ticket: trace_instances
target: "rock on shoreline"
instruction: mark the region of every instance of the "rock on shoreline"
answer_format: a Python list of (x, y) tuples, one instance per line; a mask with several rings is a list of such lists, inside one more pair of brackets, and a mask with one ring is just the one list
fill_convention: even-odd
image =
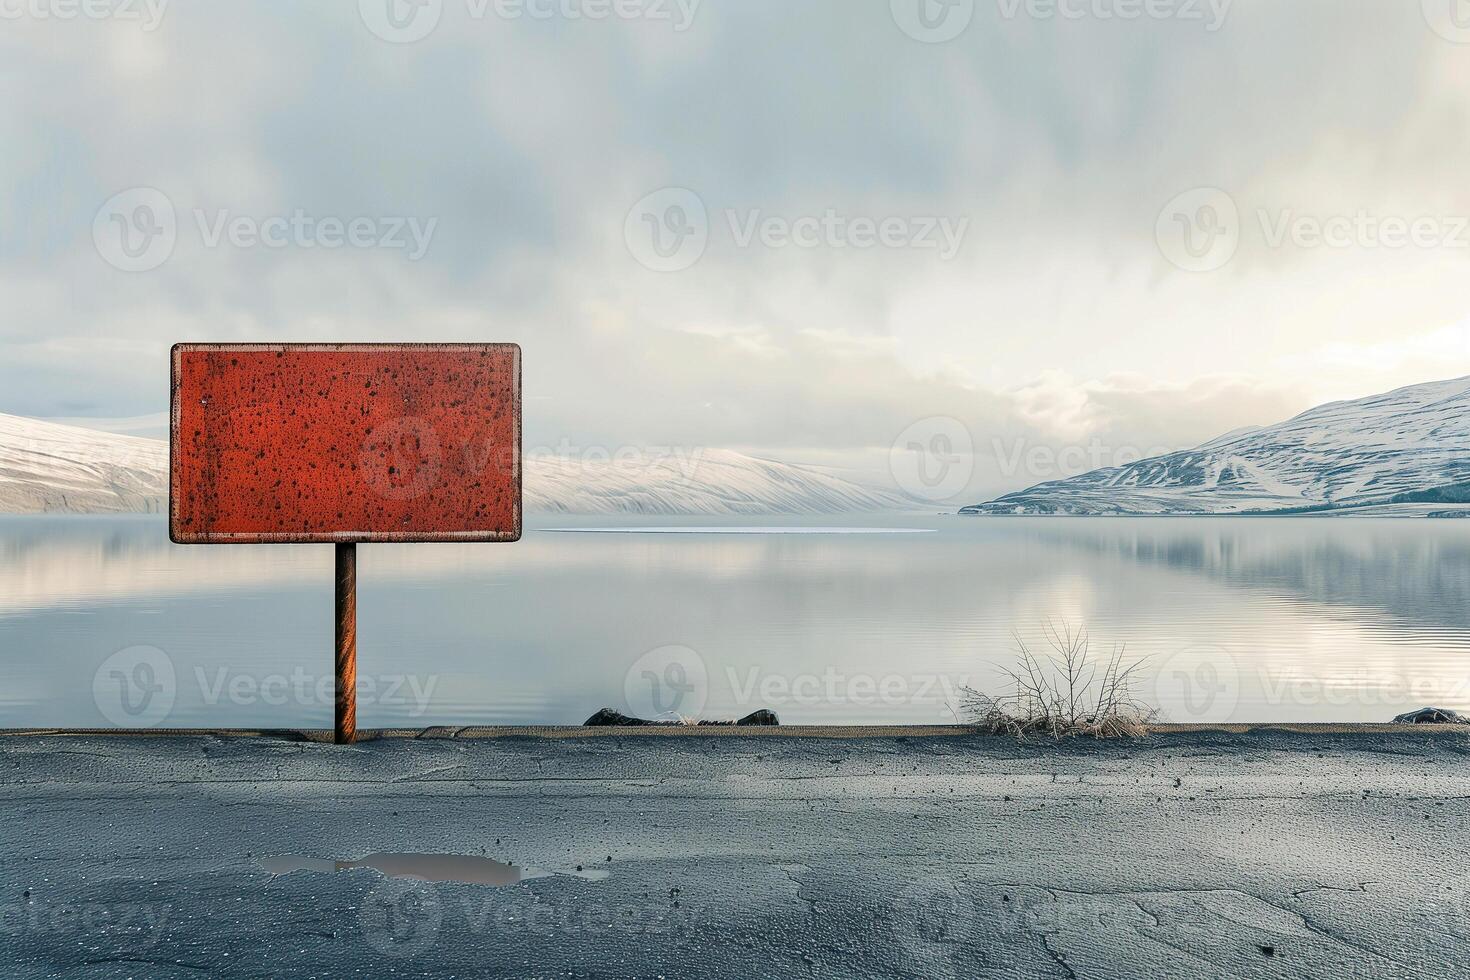
[(1426, 707), (1416, 711), (1398, 715), (1394, 719), (1394, 723), (1399, 724), (1470, 724), (1470, 719), (1452, 710), (1439, 708)]
[[(629, 727), (652, 726), (671, 726), (684, 724), (678, 721), (652, 720), (630, 717), (614, 709), (605, 707), (596, 712), (584, 722), (584, 727)], [(760, 709), (734, 721), (723, 721), (701, 720), (694, 724), (700, 726), (779, 726), (780, 722), (776, 713), (768, 709)]]

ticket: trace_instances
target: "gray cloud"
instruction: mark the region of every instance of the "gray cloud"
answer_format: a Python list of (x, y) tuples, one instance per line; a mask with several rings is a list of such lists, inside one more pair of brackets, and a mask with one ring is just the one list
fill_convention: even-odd
[[(872, 470), (898, 432), (928, 416), (961, 418), (979, 446), (976, 494), (1027, 482), (993, 461), (992, 445), (1187, 445), (1238, 425), (1272, 422), (1315, 401), (1468, 370), (1469, 357), (1424, 342), (1465, 319), (1466, 251), (1271, 248), (1256, 212), (1470, 215), (1470, 53), (1433, 32), (1417, 6), (1237, 0), (1218, 32), (1189, 21), (1006, 18), (1004, 4), (979, 2), (968, 30), (943, 45), (908, 38), (881, 3), (704, 0), (686, 32), (660, 21), (472, 18), (465, 1), (446, 0), (438, 28), (416, 44), (388, 44), (367, 30), (354, 3), (213, 5), (172, 0), (156, 31), (121, 22), (10, 21), (0, 42), (4, 198), (0, 202), (0, 410), (41, 416), (146, 415), (166, 400), (166, 346), (177, 339), (490, 339), (526, 347), (528, 443), (726, 445)], [(437, 219), (422, 260), (388, 248), (208, 247), (195, 210), (206, 216)], [(731, 222), (772, 217), (788, 223), (831, 211), (845, 218), (964, 219), (967, 230), (953, 259), (915, 248), (741, 245)], [(1238, 254), (1219, 272), (1191, 275), (1169, 264), (1153, 237), (1161, 206), (1197, 185), (1224, 188), (1242, 213)], [(128, 273), (109, 266), (92, 243), (93, 220), (102, 201), (135, 186), (162, 190), (178, 214), (177, 244), (158, 269)], [(664, 274), (641, 267), (622, 236), (636, 201), (665, 186), (693, 189), (709, 212), (709, 243), (697, 264)], [(1397, 345), (1437, 352), (1433, 362), (1393, 354)]]

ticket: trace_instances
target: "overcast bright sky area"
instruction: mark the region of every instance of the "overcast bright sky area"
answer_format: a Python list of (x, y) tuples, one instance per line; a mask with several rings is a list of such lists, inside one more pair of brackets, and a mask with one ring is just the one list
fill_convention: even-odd
[(1067, 472), (1196, 443), (1241, 425), (1270, 423), (1322, 402), (1470, 372), (1470, 21), (1460, 28), (1454, 0), (1061, 0), (703, 0), (335, 0), (321, 3), (110, 0), (0, 0), (0, 181), (0, 412), (51, 418), (155, 417), (168, 406), (168, 346), (175, 341), (513, 340), (524, 347), (526, 448), (719, 447), (878, 475), (901, 433), (961, 433), (979, 458), (959, 503), (1057, 475), (1019, 452), (1071, 449)]

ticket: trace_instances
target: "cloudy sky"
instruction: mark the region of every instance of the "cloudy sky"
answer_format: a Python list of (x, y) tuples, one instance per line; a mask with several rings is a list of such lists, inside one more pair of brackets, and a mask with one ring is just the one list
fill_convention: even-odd
[(881, 475), (894, 445), (943, 439), (977, 458), (961, 500), (1279, 419), (1319, 402), (1470, 372), (1470, 21), (1455, 20), (1456, 1), (1215, 0), (346, 0), (225, 4), (183, 0), (0, 0), (0, 180), (0, 412), (55, 418), (154, 416), (167, 406), (167, 345), (178, 340), (498, 340), (524, 345), (527, 447), (721, 446)]

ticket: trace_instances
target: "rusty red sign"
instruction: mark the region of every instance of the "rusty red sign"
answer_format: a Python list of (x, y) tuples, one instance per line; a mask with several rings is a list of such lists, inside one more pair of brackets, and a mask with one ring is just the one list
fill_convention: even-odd
[(520, 348), (511, 344), (177, 344), (172, 350), (172, 407), (170, 473), (170, 537), (177, 543), (444, 541), (515, 541), (521, 533), (521, 431)]

